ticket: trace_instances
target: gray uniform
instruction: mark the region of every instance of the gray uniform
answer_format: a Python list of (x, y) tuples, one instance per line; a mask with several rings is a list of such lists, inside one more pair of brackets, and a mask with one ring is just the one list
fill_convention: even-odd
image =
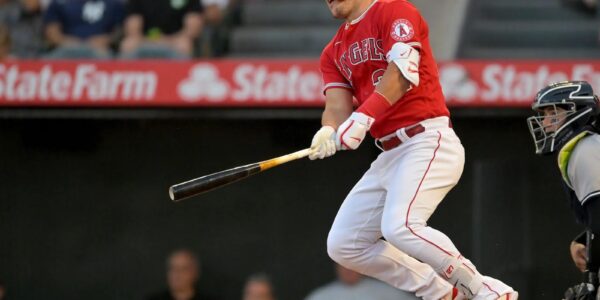
[(592, 133), (577, 143), (569, 159), (567, 169), (567, 173), (570, 183), (570, 187), (572, 188), (582, 205), (591, 197), (600, 195), (600, 135)]
[(373, 300), (415, 300), (420, 299), (415, 296), (407, 292), (396, 289), (382, 282), (369, 278), (365, 278), (353, 286), (349, 286), (337, 281), (331, 283), (316, 290), (309, 295), (305, 300), (364, 300), (368, 299)]

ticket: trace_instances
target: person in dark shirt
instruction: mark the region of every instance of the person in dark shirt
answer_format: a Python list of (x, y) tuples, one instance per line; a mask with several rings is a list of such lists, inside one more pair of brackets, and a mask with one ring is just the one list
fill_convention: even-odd
[[(8, 30), (7, 36), (2, 31), (2, 57), (19, 58), (36, 58), (44, 47), (44, 43), (42, 31), (43, 27), (42, 22), (42, 8), (40, 0), (0, 0), (0, 23), (6, 26)], [(5, 52), (6, 46), (11, 46), (7, 55)], [(7, 37), (10, 39), (10, 45), (7, 45)]]
[(5, 297), (6, 293), (6, 289), (4, 284), (1, 280), (0, 283), (0, 300), (2, 300), (6, 299)]
[(145, 44), (150, 44), (168, 47), (175, 51), (179, 54), (188, 57), (192, 55), (194, 48), (194, 40), (198, 37), (202, 30), (203, 25), (202, 12), (203, 11), (200, 0), (129, 0), (128, 16), (126, 20), (124, 29), (125, 37), (122, 42), (121, 47), (122, 54), (126, 55), (135, 51), (141, 46)]
[(108, 53), (111, 41), (111, 35), (114, 31), (123, 21), (125, 13), (125, 7), (122, 1), (118, 0), (52, 0), (44, 15), (45, 33), (47, 38), (52, 45), (58, 47), (70, 46), (83, 44), (88, 46), (101, 53)]
[(14, 58), (11, 54), (11, 38), (9, 30), (4, 24), (0, 24), (0, 62), (12, 59)]
[(167, 260), (167, 279), (168, 289), (159, 293), (153, 295), (147, 298), (149, 300), (204, 300), (208, 299), (205, 295), (201, 295), (197, 288), (197, 284), (200, 277), (200, 262), (194, 253), (187, 249), (175, 250), (170, 254)]

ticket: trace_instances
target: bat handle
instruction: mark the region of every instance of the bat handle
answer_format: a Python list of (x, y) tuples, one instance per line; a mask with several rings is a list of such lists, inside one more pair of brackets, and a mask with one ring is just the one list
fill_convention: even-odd
[(291, 155), (295, 156), (295, 159), (299, 159), (304, 158), (310, 155), (313, 151), (313, 149), (309, 148), (308, 148), (292, 153)]
[(302, 150), (282, 156), (272, 159), (265, 161), (259, 163), (262, 172), (263, 171), (279, 165), (295, 160), (301, 159), (306, 157), (310, 155), (313, 151), (313, 149), (309, 148), (307, 148)]

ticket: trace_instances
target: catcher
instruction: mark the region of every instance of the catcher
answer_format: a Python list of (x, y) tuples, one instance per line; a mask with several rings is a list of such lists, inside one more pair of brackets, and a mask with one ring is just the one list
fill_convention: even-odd
[(536, 154), (544, 155), (557, 153), (557, 160), (563, 183), (578, 223), (584, 225), (585, 229), (571, 244), (570, 248), (572, 257), (576, 265), (585, 275), (584, 282), (567, 290), (565, 294), (565, 299), (596, 299), (596, 292), (598, 288), (598, 271), (600, 267), (600, 255), (595, 253), (600, 252), (600, 237), (596, 236), (600, 233), (600, 130), (599, 114), (600, 110), (598, 97), (594, 93), (590, 84), (582, 81), (569, 81), (552, 84), (546, 87), (538, 93), (532, 105), (532, 109), (538, 114), (528, 118), (529, 129), (535, 142)]

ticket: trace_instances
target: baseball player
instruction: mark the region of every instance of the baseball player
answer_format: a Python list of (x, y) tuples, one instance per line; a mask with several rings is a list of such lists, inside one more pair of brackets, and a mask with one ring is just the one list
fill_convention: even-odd
[[(327, 243), (328, 252), (332, 259), (345, 267), (381, 280), (399, 289), (412, 292), (425, 300), (454, 299), (517, 299), (517, 293), (510, 287), (495, 279), (481, 275), (469, 260), (463, 257), (446, 235), (428, 226), (427, 221), (446, 194), (458, 181), (463, 171), (464, 150), (450, 123), (449, 114), (439, 82), (437, 68), (429, 42), (428, 25), (414, 6), (406, 0), (325, 0), (334, 17), (346, 21), (323, 51), (320, 62), (325, 86), (326, 105), (322, 118), (322, 127), (313, 138), (311, 159), (321, 159), (332, 155), (338, 150), (353, 150), (358, 148), (368, 132), (373, 136), (382, 152), (349, 194), (341, 206), (330, 231)], [(358, 108), (353, 112), (353, 97), (358, 101)]]
[(594, 235), (600, 233), (600, 222), (594, 216), (600, 216), (600, 141), (598, 116), (600, 112), (599, 101), (592, 88), (587, 82), (577, 81), (569, 81), (550, 85), (541, 90), (537, 95), (531, 108), (538, 114), (527, 119), (530, 131), (534, 140), (537, 154), (558, 154), (558, 165), (565, 188), (568, 193), (571, 206), (575, 213), (577, 221), (585, 226), (586, 230), (571, 243), (571, 255), (577, 267), (586, 274), (586, 282), (568, 290), (565, 296), (569, 299), (596, 299), (594, 296), (598, 287), (598, 273), (600, 256), (592, 256), (592, 249), (597, 252), (600, 246)]

